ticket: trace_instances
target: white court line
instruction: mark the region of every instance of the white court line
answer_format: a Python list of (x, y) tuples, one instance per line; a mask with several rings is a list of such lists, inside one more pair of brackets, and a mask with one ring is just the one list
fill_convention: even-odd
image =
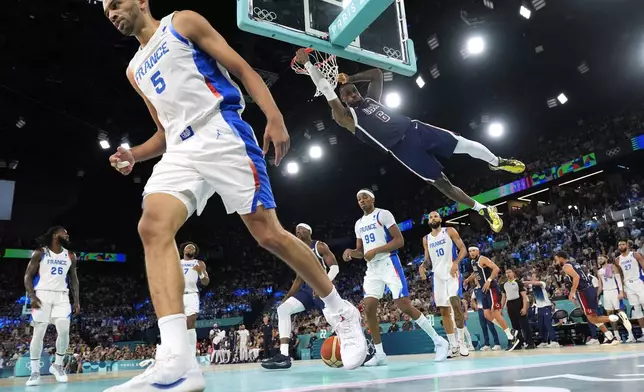
[[(385, 384), (440, 378), (486, 373), (497, 372), (501, 370), (515, 370), (556, 366), (571, 364), (586, 363), (616, 359), (624, 359), (642, 357), (644, 353), (631, 354), (620, 356), (607, 356), (581, 360), (575, 359), (564, 361), (509, 366), (484, 369), (473, 369), (446, 373), (411, 376), (394, 378), (363, 381), (348, 382), (333, 384), (280, 389), (264, 391), (265, 392), (304, 392), (317, 391), (341, 388), (352, 388), (361, 387), (378, 384)], [(644, 365), (640, 365), (637, 367), (644, 367)]]
[(617, 374), (614, 376), (621, 377), (627, 377), (640, 376), (644, 376), (644, 373), (635, 373), (631, 374)]

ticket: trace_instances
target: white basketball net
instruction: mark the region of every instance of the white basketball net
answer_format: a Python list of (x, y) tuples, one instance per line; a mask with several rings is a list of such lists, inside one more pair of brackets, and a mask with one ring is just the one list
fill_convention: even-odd
[[(339, 71), (335, 55), (331, 55), (310, 49), (309, 54), (311, 58), (311, 63), (318, 68), (327, 81), (332, 85), (334, 89), (337, 87)], [(296, 62), (295, 57), (291, 63), (291, 67), (296, 73), (304, 75), (309, 75), (309, 73), (304, 66)], [(314, 96), (317, 97), (323, 93), (317, 88)]]

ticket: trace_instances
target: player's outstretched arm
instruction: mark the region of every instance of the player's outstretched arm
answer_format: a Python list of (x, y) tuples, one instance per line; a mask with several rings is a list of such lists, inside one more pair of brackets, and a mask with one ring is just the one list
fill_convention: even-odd
[(202, 261), (198, 261), (199, 268), (198, 269), (200, 283), (204, 286), (207, 286), (210, 282), (209, 276), (207, 270), (205, 263)]
[(352, 83), (367, 82), (369, 83), (367, 93), (367, 97), (371, 98), (377, 101), (380, 101), (382, 95), (384, 78), (381, 70), (377, 68), (374, 68), (348, 77), (347, 76), (346, 81), (342, 81), (342, 83)]
[(37, 273), (38, 273), (40, 262), (43, 256), (43, 249), (36, 249), (33, 253), (28, 264), (24, 277), (24, 284), (26, 291), (30, 298), (31, 302), (33, 308), (40, 308), (40, 300), (36, 296), (33, 284), (33, 280)]
[(74, 301), (74, 309), (73, 307), (74, 314), (80, 313), (80, 304), (79, 285), (79, 281), (77, 273), (77, 259), (75, 253), (70, 253), (71, 265), (69, 272), (69, 283), (71, 287), (72, 294)]
[(264, 140), (264, 154), (268, 153), (268, 146), (272, 140), (275, 147), (275, 164), (279, 163), (290, 147), (290, 141), (283, 117), (274, 100), (267, 86), (259, 75), (235, 50), (230, 47), (226, 41), (210, 24), (204, 17), (192, 11), (180, 11), (173, 16), (173, 25), (177, 32), (194, 43), (240, 80), (250, 95), (266, 116), (267, 124)]

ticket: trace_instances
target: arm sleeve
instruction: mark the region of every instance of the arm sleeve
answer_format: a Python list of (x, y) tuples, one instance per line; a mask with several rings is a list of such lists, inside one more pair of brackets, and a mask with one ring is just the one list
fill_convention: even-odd
[(396, 224), (395, 218), (391, 212), (387, 210), (381, 210), (378, 214), (378, 220), (385, 228), (389, 228), (394, 225)]

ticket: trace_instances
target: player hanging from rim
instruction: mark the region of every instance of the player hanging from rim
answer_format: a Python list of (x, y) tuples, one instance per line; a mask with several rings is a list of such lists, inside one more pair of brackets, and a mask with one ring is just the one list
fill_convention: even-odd
[(196, 352), (197, 337), (196, 330), (196, 321), (198, 317), (200, 306), (198, 282), (204, 286), (208, 285), (210, 281), (204, 261), (194, 259), (199, 253), (199, 247), (194, 242), (187, 242), (179, 246), (180, 252), (184, 255), (181, 261), (181, 265), (184, 276), (185, 284), (183, 299), (185, 313), (188, 332), (189, 346), (192, 353)]
[[(442, 228), (442, 219), (436, 210), (429, 213), (429, 225), (432, 230), (428, 235), (424, 236), (422, 242), (424, 250), (424, 261), (419, 268), (420, 276), (422, 280), (427, 280), (427, 269), (431, 266), (433, 273), (433, 290), (435, 302), (441, 313), (444, 326), (450, 346), (450, 357), (458, 355), (469, 356), (469, 350), (465, 341), (464, 318), (460, 294), (462, 290), (459, 267), (460, 262), (464, 259), (467, 254), (466, 248), (457, 231), (451, 227)], [(456, 337), (454, 324), (458, 330), (458, 341)]]
[(55, 362), (49, 367), (49, 372), (53, 374), (58, 382), (67, 384), (68, 380), (64, 367), (64, 357), (69, 345), (70, 322), (72, 311), (69, 299), (69, 293), (70, 285), (74, 300), (73, 312), (77, 315), (80, 311), (79, 294), (79, 282), (76, 270), (77, 259), (74, 253), (67, 250), (70, 242), (69, 235), (62, 226), (54, 226), (39, 238), (38, 242), (42, 247), (35, 250), (32, 255), (26, 270), (24, 278), (24, 284), (31, 303), (33, 334), (29, 350), (30, 356), (31, 374), (26, 385), (31, 386), (39, 385), (41, 381), (40, 374), (40, 363), (43, 346), (43, 340), (49, 324), (54, 324), (57, 332)]
[[(291, 367), (291, 360), (289, 354), (289, 347), (290, 337), (292, 330), (292, 323), (291, 316), (295, 314), (315, 308), (324, 310), (324, 304), (314, 292), (312, 288), (304, 283), (305, 282), (297, 275), (291, 287), (285, 296), (283, 302), (277, 307), (278, 321), (278, 326), (280, 338), (280, 352), (275, 356), (262, 361), (261, 367), (268, 369), (287, 369)], [(312, 228), (307, 224), (301, 223), (296, 226), (296, 236), (308, 246), (316, 256), (320, 266), (327, 274), (330, 280), (333, 281), (339, 272), (339, 269), (336, 258), (325, 243), (321, 241), (316, 241), (312, 239)]]
[[(591, 278), (584, 273), (580, 265), (574, 261), (570, 261), (567, 253), (563, 251), (559, 251), (554, 255), (555, 265), (560, 267), (572, 280), (572, 286), (570, 289), (569, 300), (579, 305), (584, 312), (589, 322), (597, 326), (603, 333), (606, 339), (603, 345), (616, 345), (621, 343), (621, 340), (616, 337), (608, 330), (604, 324), (610, 322), (616, 322), (621, 318), (616, 315), (612, 314), (608, 316), (598, 316), (597, 312), (598, 308), (598, 301), (596, 289), (593, 287)], [(629, 323), (627, 319), (622, 319), (623, 324)]]
[[(140, 45), (125, 71), (129, 82), (143, 100), (158, 130), (143, 144), (127, 149), (120, 147), (109, 159), (111, 166), (125, 176), (130, 174), (136, 163), (161, 156), (144, 188), (143, 211), (138, 227), (145, 254), (146, 271), (152, 300), (158, 320), (161, 342), (154, 363), (140, 375), (122, 385), (109, 388), (109, 392), (127, 391), (156, 392), (160, 387), (175, 392), (205, 390), (205, 380), (196, 359), (188, 353), (188, 337), (183, 302), (184, 284), (175, 237), (178, 231), (193, 213), (201, 214), (210, 198), (217, 192), (229, 214), (237, 213), (259, 245), (284, 261), (315, 289), (325, 303), (329, 322), (339, 335), (344, 369), (354, 369), (362, 365), (367, 355), (367, 345), (361, 328), (359, 310), (342, 298), (317, 263), (309, 248), (282, 227), (275, 211), (276, 206), (264, 158), (272, 143), (275, 149), (275, 163), (279, 164), (290, 147), (290, 139), (281, 113), (263, 80), (211, 25), (203, 16), (191, 11), (174, 12), (158, 21), (152, 16), (148, 0), (103, 0), (105, 18), (123, 35), (136, 38)], [(229, 74), (238, 78), (267, 118), (262, 150), (251, 126), (240, 117), (246, 105), (241, 90)]]
[(439, 362), (446, 359), (449, 345), (447, 341), (438, 335), (426, 316), (411, 304), (407, 283), (397, 250), (404, 246), (404, 238), (397, 225), (393, 216), (389, 211), (375, 207), (375, 195), (370, 189), (362, 188), (356, 195), (359, 206), (363, 212), (363, 216), (355, 223), (356, 249), (346, 249), (343, 255), (343, 260), (348, 262), (352, 259), (364, 259), (367, 263), (367, 269), (363, 283), (364, 299), (364, 313), (367, 319), (367, 324), (371, 332), (376, 352), (373, 358), (366, 362), (365, 366), (380, 366), (387, 365), (387, 358), (382, 345), (377, 312), (379, 300), (383, 297), (386, 285), (391, 292), (394, 304), (404, 313), (410, 316), (413, 321), (428, 334), (434, 343), (436, 354), (435, 361)]
[[(459, 188), (453, 185), (442, 171), (442, 167), (435, 156), (439, 155), (449, 159), (453, 154), (467, 154), (488, 163), (491, 170), (501, 170), (517, 174), (525, 171), (525, 165), (520, 161), (497, 157), (484, 145), (443, 129), (414, 120), (390, 110), (380, 103), (383, 81), (382, 71), (374, 69), (351, 76), (340, 74), (337, 79), (341, 83), (339, 99), (330, 83), (310, 61), (308, 53), (303, 49), (298, 49), (295, 60), (305, 67), (318, 90), (323, 93), (332, 109), (333, 118), (341, 126), (347, 129), (365, 143), (390, 154), (411, 172), (432, 185), (452, 200), (472, 208), (486, 219), (493, 231), (499, 232), (504, 225), (495, 207), (483, 205), (474, 200)], [(362, 97), (353, 82), (368, 82), (367, 98)]]
[(501, 306), (501, 290), (496, 279), (497, 279), (500, 269), (494, 262), (485, 256), (481, 255), (478, 247), (471, 245), (468, 249), (472, 269), (472, 273), (463, 284), (478, 282), (483, 293), (482, 303), (485, 317), (494, 324), (504, 331), (508, 340), (508, 346), (505, 351), (510, 351), (514, 350), (521, 340), (518, 337), (518, 331), (512, 331), (509, 327), (503, 316)]
[[(618, 314), (622, 319), (627, 318), (626, 314), (623, 316), (619, 315), (620, 313), (624, 313), (624, 293), (623, 272), (620, 266), (609, 260), (606, 256), (600, 255), (597, 260), (600, 267), (597, 272), (599, 285), (597, 296), (602, 296), (602, 304), (607, 314)], [(632, 331), (632, 327), (630, 323), (624, 325), (626, 326), (628, 335), (626, 343), (635, 343), (636, 341)], [(611, 323), (613, 332), (618, 334), (618, 327), (616, 323)]]
[[(624, 284), (625, 288), (624, 293), (631, 307), (633, 307), (632, 318), (636, 319), (644, 332), (644, 257), (636, 251), (629, 251), (629, 246), (627, 240), (622, 240), (618, 242), (618, 248), (620, 255), (616, 258), (615, 265), (619, 265), (623, 273)], [(637, 340), (644, 341), (644, 335)]]

